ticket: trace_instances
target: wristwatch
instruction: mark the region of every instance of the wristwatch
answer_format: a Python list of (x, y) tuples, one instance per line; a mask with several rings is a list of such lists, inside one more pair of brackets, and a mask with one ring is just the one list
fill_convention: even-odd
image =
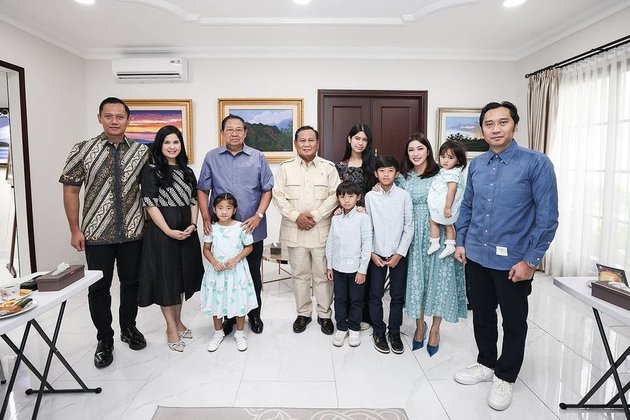
[(263, 213), (258, 212), (254, 213), (260, 218), (262, 219), (264, 217)]
[(528, 267), (535, 270), (538, 269), (539, 265), (537, 264), (533, 264), (528, 261), (524, 260), (522, 261), (525, 261)]

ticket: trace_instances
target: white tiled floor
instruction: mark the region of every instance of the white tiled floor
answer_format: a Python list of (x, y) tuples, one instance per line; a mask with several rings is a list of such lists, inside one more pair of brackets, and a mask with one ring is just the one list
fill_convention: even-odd
[[(60, 350), (88, 385), (103, 387), (102, 394), (62, 394), (45, 396), (40, 411), (40, 419), (101, 419), (150, 420), (157, 406), (402, 407), (411, 419), (593, 419), (624, 418), (621, 413), (560, 411), (558, 402), (576, 402), (602, 374), (607, 365), (591, 309), (555, 287), (549, 277), (538, 274), (530, 301), (529, 329), (525, 361), (518, 380), (514, 386), (514, 402), (506, 412), (495, 412), (485, 404), (489, 384), (462, 386), (452, 380), (453, 372), (475, 361), (476, 355), (471, 318), (455, 324), (443, 323), (439, 353), (431, 359), (424, 349), (411, 353), (410, 345), (415, 323), (406, 318), (402, 330), (405, 334), (406, 348), (403, 355), (381, 354), (372, 347), (370, 335), (362, 335), (362, 344), (357, 348), (335, 348), (314, 321), (300, 336), (290, 330), (295, 314), (293, 295), (287, 281), (266, 284), (263, 294), (264, 334), (249, 334), (249, 350), (239, 354), (230, 335), (216, 353), (207, 353), (206, 345), (211, 333), (211, 323), (196, 308), (196, 295), (184, 307), (184, 318), (195, 335), (183, 353), (171, 352), (165, 344), (164, 323), (158, 307), (140, 308), (137, 327), (147, 335), (148, 347), (136, 353), (116, 339), (114, 363), (106, 369), (98, 370), (92, 364), (95, 337), (84, 295), (68, 303), (59, 343)], [(35, 398), (24, 394), (25, 389), (39, 384), (26, 368), (21, 367), (6, 419), (30, 419)], [(611, 344), (617, 355), (630, 344), (630, 328), (604, 316)], [(43, 366), (46, 357), (43, 342), (33, 334), (26, 353), (37, 366)], [(55, 359), (50, 380), (57, 387), (76, 387), (73, 379)], [(0, 346), (4, 369), (8, 375), (14, 359), (4, 341)], [(611, 380), (597, 395), (598, 402), (614, 394), (614, 384)], [(39, 321), (48, 332), (54, 328), (54, 314), (48, 314)], [(620, 368), (626, 380), (630, 377), (629, 361)], [(265, 279), (274, 277), (273, 266), (267, 264)], [(22, 334), (17, 331), (10, 335), (16, 342)], [(117, 290), (113, 290), (115, 306)]]

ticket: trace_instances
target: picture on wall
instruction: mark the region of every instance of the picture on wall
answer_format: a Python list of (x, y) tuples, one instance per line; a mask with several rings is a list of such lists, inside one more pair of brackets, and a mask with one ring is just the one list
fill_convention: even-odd
[(439, 108), (438, 123), (438, 150), (442, 143), (449, 140), (461, 143), (465, 148), (467, 153), (467, 157), (471, 158), (488, 150), (489, 146), (485, 141), (479, 124), (479, 120), (481, 109), (475, 108)]
[(7, 108), (0, 108), (0, 167), (6, 167), (8, 162), (10, 149), (10, 134), (9, 117), (9, 113)]
[(134, 140), (151, 146), (154, 141), (157, 131), (162, 127), (166, 125), (172, 125), (177, 127), (182, 133), (184, 140), (187, 154), (189, 159), (189, 163), (193, 163), (194, 159), (192, 120), (192, 100), (188, 99), (171, 100), (167, 99), (125, 99), (124, 102), (130, 107), (130, 122), (126, 131), (126, 135)]
[[(218, 98), (219, 117), (218, 126), (220, 130), (222, 119), (230, 114), (239, 116), (244, 119), (247, 124), (247, 135), (245, 141), (247, 145), (263, 152), (270, 163), (275, 163), (283, 161), (294, 156), (295, 152), (293, 139), (295, 131), (302, 125), (303, 117), (303, 99), (287, 98), (278, 99), (274, 98), (256, 99), (234, 99)], [(219, 144), (223, 144), (221, 135), (219, 135)]]

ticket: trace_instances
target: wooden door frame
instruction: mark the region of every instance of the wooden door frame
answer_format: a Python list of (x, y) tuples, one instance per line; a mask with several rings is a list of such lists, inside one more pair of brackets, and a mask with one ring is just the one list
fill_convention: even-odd
[[(324, 122), (324, 99), (330, 97), (359, 97), (382, 98), (390, 97), (393, 98), (420, 98), (425, 107), (425, 113), (419, 116), (419, 123), (420, 131), (426, 135), (428, 114), (428, 90), (422, 90), (413, 91), (407, 90), (359, 90), (337, 89), (318, 89), (318, 102), (317, 129), (323, 134)], [(324, 142), (320, 141), (320, 146), (319, 155), (324, 156)]]

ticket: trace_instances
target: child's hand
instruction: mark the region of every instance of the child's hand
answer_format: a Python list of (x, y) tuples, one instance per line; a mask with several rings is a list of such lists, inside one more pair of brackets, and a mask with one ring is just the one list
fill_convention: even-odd
[(225, 269), (232, 269), (239, 261), (240, 260), (236, 257), (233, 258), (228, 260), (225, 264)]
[(383, 267), (387, 264), (381, 259), (381, 257), (374, 253), (372, 253), (371, 256), (372, 262), (378, 267)]
[(226, 269), (225, 265), (218, 261), (214, 261), (216, 262), (211, 263), (216, 272), (220, 272), (225, 270)]
[(327, 279), (330, 281), (334, 280), (333, 279), (333, 270), (331, 269), (327, 269)]
[(390, 257), (390, 259), (384, 264), (393, 269), (396, 267), (402, 257), (402, 256), (398, 254), (395, 254)]
[(449, 218), (452, 216), (452, 212), (451, 208), (444, 207), (444, 217)]
[(358, 284), (362, 284), (364, 283), (366, 279), (366, 275), (365, 274), (357, 273), (355, 277), (355, 283)]

